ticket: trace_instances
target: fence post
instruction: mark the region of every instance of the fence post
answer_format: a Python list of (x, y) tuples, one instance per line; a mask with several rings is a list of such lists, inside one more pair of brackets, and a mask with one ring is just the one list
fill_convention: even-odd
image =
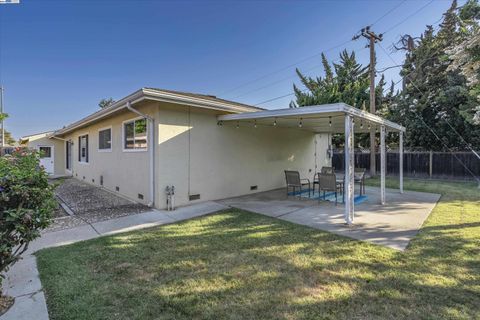
[(433, 151), (430, 151), (429, 154), (429, 177), (432, 178), (433, 172)]

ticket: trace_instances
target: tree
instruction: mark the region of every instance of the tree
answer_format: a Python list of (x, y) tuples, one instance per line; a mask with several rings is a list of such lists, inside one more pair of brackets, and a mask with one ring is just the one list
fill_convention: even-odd
[(112, 99), (114, 98), (109, 97), (111, 98), (105, 98), (101, 99), (99, 103), (98, 104), (101, 109), (106, 108), (114, 104), (115, 102), (116, 101)]
[[(392, 101), (388, 115), (390, 119), (405, 125), (407, 129), (405, 144), (411, 147), (438, 150), (480, 148), (480, 128), (472, 123), (474, 111), (478, 104), (478, 95), (473, 94), (468, 88), (466, 76), (461, 72), (461, 68), (452, 68), (452, 57), (451, 50), (472, 38), (472, 32), (464, 28), (464, 23), (460, 17), (469, 17), (471, 28), (478, 26), (477, 1), (469, 1), (467, 8), (463, 7), (458, 13), (456, 1), (453, 1), (451, 6), (444, 15), (444, 19), (437, 34), (429, 25), (414, 48), (407, 53), (406, 58), (401, 74), (404, 78), (404, 89)], [(468, 10), (469, 14), (463, 11)]]
[[(313, 78), (305, 76), (297, 69), (296, 71), (302, 84), (308, 91), (301, 90), (294, 84), (293, 88), (296, 96), (296, 101), (290, 103), (290, 108), (341, 102), (345, 103), (360, 109), (365, 109), (365, 105), (369, 105), (369, 66), (363, 66), (356, 61), (355, 53), (345, 50), (340, 53), (340, 63), (333, 63), (333, 69), (323, 53), (321, 57), (325, 75)], [(384, 106), (383, 95), (385, 81), (382, 75), (376, 89), (377, 106)], [(355, 140), (357, 145), (365, 147), (369, 145), (369, 141), (368, 134), (358, 134)], [(344, 142), (343, 135), (333, 135), (333, 143), (337, 146), (341, 146)]]
[[(12, 136), (11, 133), (4, 129), (5, 138), (4, 143), (6, 145), (11, 145), (15, 144), (16, 141), (15, 140)], [(2, 121), (8, 118), (8, 114), (4, 113), (0, 113), (0, 121)], [(1, 138), (1, 131), (0, 133), (0, 140)]]

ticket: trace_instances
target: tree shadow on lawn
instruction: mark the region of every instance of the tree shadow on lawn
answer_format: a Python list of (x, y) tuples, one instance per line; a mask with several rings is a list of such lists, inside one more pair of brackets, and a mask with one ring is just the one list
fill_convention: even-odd
[[(480, 270), (478, 255), (469, 259), (459, 258), (456, 252), (474, 253), (470, 249), (479, 239), (456, 238), (443, 231), (447, 226), (428, 226), (406, 252), (400, 252), (244, 211), (230, 211), (149, 230), (101, 238), (64, 247), (45, 250), (38, 255), (42, 281), (46, 289), (51, 319), (299, 319), (371, 319), (474, 318), (480, 316), (478, 308), (480, 304), (479, 276)], [(442, 249), (445, 242), (450, 248), (446, 252)]]

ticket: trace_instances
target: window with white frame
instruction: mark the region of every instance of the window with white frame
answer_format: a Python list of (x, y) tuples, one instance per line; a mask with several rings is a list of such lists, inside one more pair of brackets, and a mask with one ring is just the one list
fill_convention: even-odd
[(141, 119), (137, 119), (125, 122), (124, 123), (123, 128), (124, 150), (143, 150), (147, 148), (147, 122), (145, 118)]
[(111, 149), (111, 128), (109, 128), (105, 129), (99, 130), (99, 134), (98, 149), (101, 151), (110, 151)]
[(88, 133), (87, 135), (83, 135), (78, 137), (78, 161), (80, 162), (87, 163), (89, 162), (88, 145)]

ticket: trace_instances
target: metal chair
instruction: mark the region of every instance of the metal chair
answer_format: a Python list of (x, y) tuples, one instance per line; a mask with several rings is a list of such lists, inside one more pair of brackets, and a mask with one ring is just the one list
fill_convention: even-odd
[[(334, 169), (333, 167), (329, 167), (323, 166), (320, 172), (316, 172), (314, 175), (313, 182), (312, 181), (313, 194), (315, 194), (315, 185), (319, 185), (319, 175), (320, 173), (325, 174), (332, 174), (334, 173)], [(320, 189), (319, 192), (320, 194)]]
[[(336, 176), (334, 173), (320, 173), (319, 175), (318, 173), (319, 181), (319, 195), (323, 190), (323, 197), (325, 200), (325, 193), (326, 191), (330, 191), (335, 193), (335, 205), (337, 205), (338, 199), (337, 194), (339, 187), (337, 183)], [(320, 196), (319, 199), (320, 201)]]
[(302, 193), (302, 189), (304, 185), (308, 185), (309, 198), (311, 195), (311, 187), (310, 180), (308, 179), (304, 179), (300, 178), (300, 173), (297, 171), (291, 171), (285, 170), (285, 174), (287, 189), (286, 187), (287, 196), (288, 198), (288, 194), (289, 188), (293, 188), (293, 192), (295, 196), (296, 189), (299, 188), (300, 192), (300, 194)]
[(365, 175), (366, 169), (362, 168), (357, 168), (355, 169), (354, 170), (354, 182), (360, 184), (360, 195), (365, 194)]
[(321, 173), (324, 174), (334, 174), (335, 172), (333, 167), (329, 167), (323, 166), (321, 169)]

